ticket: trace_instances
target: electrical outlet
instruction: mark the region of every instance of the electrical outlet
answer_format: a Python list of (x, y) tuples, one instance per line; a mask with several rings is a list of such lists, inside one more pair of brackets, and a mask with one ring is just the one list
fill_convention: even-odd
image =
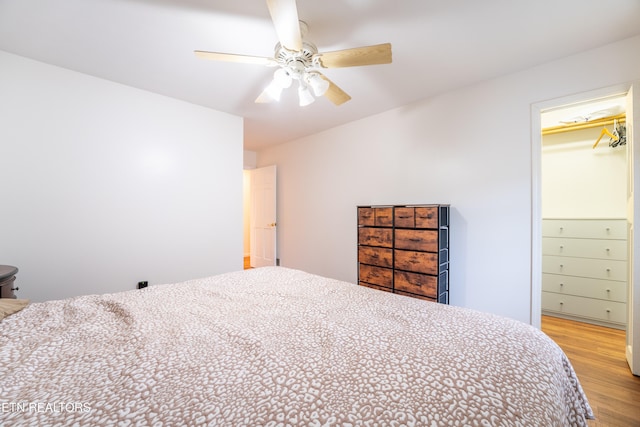
[(138, 282), (138, 286), (137, 284), (138, 289), (146, 288), (148, 285), (148, 281), (142, 281)]

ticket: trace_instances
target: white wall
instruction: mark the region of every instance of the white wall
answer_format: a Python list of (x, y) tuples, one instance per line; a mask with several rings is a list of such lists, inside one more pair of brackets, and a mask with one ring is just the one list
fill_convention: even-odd
[[(450, 203), (452, 207), (451, 230), (451, 303), (496, 313), (529, 322), (531, 317), (532, 136), (531, 110), (534, 103), (607, 86), (640, 78), (640, 56), (631, 53), (640, 51), (640, 36), (490, 81), (483, 82), (259, 152), (258, 167), (276, 163), (279, 173), (278, 192), (279, 256), (283, 265), (353, 282), (357, 279), (356, 206), (360, 204)], [(601, 58), (617, 58), (614, 66)]]
[(147, 280), (151, 284), (174, 282), (242, 268), (242, 119), (237, 117), (8, 54), (0, 51), (0, 263), (14, 265), (20, 268), (16, 283), (20, 288), (19, 296), (37, 301), (91, 293), (112, 292), (135, 288), (138, 281)]
[[(543, 136), (541, 189), (542, 195), (542, 218), (626, 218), (627, 200), (627, 165), (626, 146), (609, 147), (609, 137), (604, 137), (594, 150), (593, 146), (600, 134), (602, 127)], [(609, 130), (613, 130), (613, 126), (607, 126)]]

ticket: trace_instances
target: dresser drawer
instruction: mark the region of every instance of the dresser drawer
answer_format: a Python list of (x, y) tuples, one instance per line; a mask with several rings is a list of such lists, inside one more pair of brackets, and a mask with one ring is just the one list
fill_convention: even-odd
[(546, 273), (575, 276), (609, 280), (626, 281), (627, 277), (627, 262), (616, 260), (606, 260), (582, 258), (553, 256), (549, 255), (543, 255), (542, 260), (542, 272)]
[(440, 224), (438, 213), (438, 206), (410, 206), (406, 207), (395, 207), (395, 216), (394, 218), (396, 227), (437, 229)]
[(358, 207), (358, 225), (365, 226), (393, 227), (393, 207)]
[(604, 280), (572, 276), (567, 276), (544, 273), (542, 275), (542, 290), (559, 294), (580, 296), (624, 303), (627, 301), (627, 286), (626, 282)]
[(397, 290), (414, 294), (426, 296), (430, 298), (437, 298), (438, 282), (437, 276), (413, 273), (404, 271), (398, 271), (396, 270), (394, 274), (394, 289)]
[(421, 251), (438, 252), (438, 230), (399, 229), (395, 229), (395, 248)]
[(394, 266), (396, 269), (427, 274), (436, 275), (439, 273), (438, 253), (398, 250), (394, 250)]
[(588, 239), (543, 237), (542, 240), (542, 253), (545, 255), (552, 255), (576, 257), (621, 260), (627, 260), (627, 240)]
[(393, 280), (393, 271), (392, 269), (368, 265), (364, 264), (360, 264), (359, 269), (359, 282), (364, 282), (375, 285), (387, 288), (392, 288)]
[(366, 246), (358, 246), (358, 262), (382, 267), (386, 267), (390, 268), (393, 267), (393, 250), (390, 248), (386, 248)]
[(627, 239), (627, 222), (623, 219), (544, 219), (542, 222), (542, 235), (546, 237), (594, 238), (595, 239)]
[(542, 309), (546, 311), (587, 318), (597, 320), (622, 324), (626, 323), (627, 315), (626, 304), (624, 303), (587, 298), (570, 295), (564, 295), (548, 292), (542, 292)]
[(393, 230), (390, 228), (378, 228), (360, 227), (358, 230), (358, 243), (361, 245), (376, 246), (381, 247), (392, 248), (393, 242)]

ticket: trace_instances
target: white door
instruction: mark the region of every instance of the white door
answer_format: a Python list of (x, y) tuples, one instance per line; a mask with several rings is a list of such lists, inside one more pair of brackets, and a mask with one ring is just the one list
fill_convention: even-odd
[(276, 263), (276, 165), (251, 170), (250, 175), (251, 179), (250, 188), (250, 266), (255, 267), (274, 266)]
[(640, 235), (635, 238), (635, 225), (640, 223), (640, 197), (634, 198), (634, 188), (640, 188), (640, 149), (635, 146), (634, 129), (640, 129), (640, 112), (636, 110), (640, 107), (640, 83), (635, 83), (627, 93), (626, 118), (626, 127), (628, 158), (628, 173), (629, 179), (627, 205), (629, 256), (629, 262), (628, 307), (628, 313), (626, 339), (626, 357), (631, 370), (634, 375), (640, 375)]

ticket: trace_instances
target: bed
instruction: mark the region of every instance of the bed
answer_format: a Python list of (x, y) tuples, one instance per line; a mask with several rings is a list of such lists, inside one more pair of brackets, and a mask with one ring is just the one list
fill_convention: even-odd
[(583, 426), (593, 414), (567, 356), (546, 335), (529, 325), (494, 315), (383, 292), (282, 267), (265, 267), (180, 283), (153, 286), (139, 290), (31, 304), (0, 321), (0, 425), (106, 425), (317, 426)]

